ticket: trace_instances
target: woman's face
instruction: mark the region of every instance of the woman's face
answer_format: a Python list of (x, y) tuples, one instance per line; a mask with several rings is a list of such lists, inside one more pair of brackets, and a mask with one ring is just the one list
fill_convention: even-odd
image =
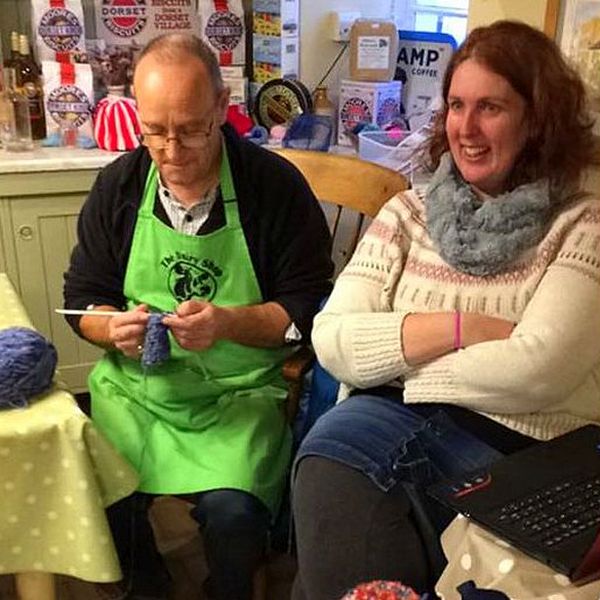
[(507, 182), (515, 163), (527, 140), (528, 128), (526, 116), (526, 101), (514, 89), (505, 78), (493, 72), (475, 59), (468, 59), (457, 67), (452, 77), (447, 100), (446, 134), (454, 161), (464, 180), (487, 194), (495, 195), (506, 191)]

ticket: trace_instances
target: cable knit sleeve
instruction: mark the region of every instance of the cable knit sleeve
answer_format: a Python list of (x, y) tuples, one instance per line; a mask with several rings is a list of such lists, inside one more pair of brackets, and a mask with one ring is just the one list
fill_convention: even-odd
[(476, 410), (501, 414), (528, 413), (551, 410), (553, 405), (563, 402), (573, 394), (584, 391), (587, 397), (592, 389), (597, 390), (590, 401), (597, 402), (600, 355), (600, 213), (599, 203), (590, 203), (571, 226), (555, 258), (550, 264), (527, 305), (521, 318), (509, 339), (478, 344), (440, 358), (414, 371), (405, 383), (405, 394), (408, 401), (416, 402), (431, 401), (452, 403)]
[(403, 319), (408, 312), (392, 312), (392, 297), (402, 271), (408, 240), (403, 217), (403, 193), (389, 201), (382, 209), (365, 234), (351, 260), (338, 278), (333, 291), (323, 311), (316, 317), (313, 328), (312, 341), (321, 364), (337, 379), (354, 387), (364, 388), (388, 383), (402, 375), (407, 369), (401, 346), (401, 331)]

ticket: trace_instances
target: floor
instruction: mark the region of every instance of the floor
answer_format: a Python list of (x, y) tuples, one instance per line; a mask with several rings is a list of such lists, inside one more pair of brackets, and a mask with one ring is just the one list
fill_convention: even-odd
[[(151, 510), (151, 518), (159, 550), (162, 554), (174, 582), (173, 596), (168, 600), (206, 600), (200, 591), (202, 583), (208, 574), (202, 551), (202, 545), (197, 526), (188, 513), (190, 505), (181, 500), (170, 497), (160, 497), (154, 503)], [(256, 592), (255, 597), (264, 600), (287, 600), (290, 596), (291, 586), (296, 568), (294, 559), (290, 555), (283, 553), (274, 553), (266, 563), (265, 568), (256, 580)], [(57, 576), (58, 600), (106, 600), (106, 595), (96, 585), (64, 576)], [(13, 578), (9, 576), (0, 576), (0, 600), (16, 600)], [(89, 398), (85, 396), (77, 396), (82, 410), (89, 411)]]

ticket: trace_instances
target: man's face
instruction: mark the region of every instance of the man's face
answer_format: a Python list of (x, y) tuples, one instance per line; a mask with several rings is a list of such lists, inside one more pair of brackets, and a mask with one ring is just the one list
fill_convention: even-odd
[[(206, 68), (198, 58), (190, 57), (180, 63), (168, 64), (157, 61), (152, 55), (141, 60), (136, 70), (134, 82), (135, 94), (144, 134), (148, 134), (145, 141), (166, 185), (182, 187), (191, 186), (208, 175), (219, 155), (221, 140), (219, 128), (225, 121), (228, 102), (228, 90), (215, 93)], [(165, 135), (169, 140), (161, 149)]]

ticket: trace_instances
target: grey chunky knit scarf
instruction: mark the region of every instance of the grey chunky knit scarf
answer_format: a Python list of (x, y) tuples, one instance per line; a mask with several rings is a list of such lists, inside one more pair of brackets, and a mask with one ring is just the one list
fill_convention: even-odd
[(428, 232), (445, 261), (460, 271), (473, 275), (484, 276), (498, 273), (523, 251), (536, 245), (543, 238), (550, 215), (550, 200), (549, 185), (546, 180), (520, 186), (511, 191), (495, 197), (488, 197), (482, 201), (456, 171), (450, 152), (442, 156), (441, 161), (428, 186), (425, 197), (426, 220)]

